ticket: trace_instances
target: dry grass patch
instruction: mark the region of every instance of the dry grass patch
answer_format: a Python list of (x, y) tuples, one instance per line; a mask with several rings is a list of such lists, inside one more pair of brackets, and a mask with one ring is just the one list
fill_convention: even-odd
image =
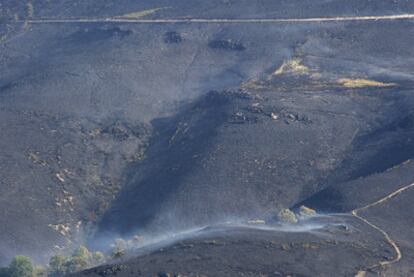
[(140, 11), (130, 13), (119, 16), (118, 18), (127, 19), (138, 19), (143, 18), (147, 16), (151, 15), (161, 10), (166, 9), (165, 7), (163, 8), (157, 8)]
[(346, 78), (342, 78), (337, 81), (341, 86), (348, 88), (356, 88), (375, 87), (390, 87), (397, 86), (397, 84), (393, 83), (386, 83), (372, 80), (364, 79), (354, 79)]
[(284, 61), (283, 63), (272, 75), (292, 74), (299, 75), (305, 75), (309, 74), (310, 70), (308, 67), (302, 64), (302, 60), (297, 58), (292, 60)]

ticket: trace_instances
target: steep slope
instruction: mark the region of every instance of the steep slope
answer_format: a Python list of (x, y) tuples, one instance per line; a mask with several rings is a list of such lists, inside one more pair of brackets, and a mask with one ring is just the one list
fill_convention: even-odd
[[(0, 3), (0, 174), (0, 211), (0, 263), (5, 263), (15, 254), (31, 255), (36, 261), (44, 261), (57, 249), (69, 249), (90, 236), (98, 225), (96, 238), (140, 232), (163, 233), (234, 219), (272, 218), (279, 209), (305, 203), (322, 211), (345, 211), (369, 203), (411, 177), (407, 164), (398, 171), (386, 171), (412, 157), (412, 104), (413, 30), (411, 21), (335, 22), (320, 24), (188, 24), (123, 24), (104, 21), (108, 17), (151, 18), (300, 18), (328, 16), (399, 14), (414, 12), (410, 1), (378, 1), (369, 4), (359, 1), (202, 1), (190, 5), (184, 1), (54, 1), (34, 0), (26, 3), (6, 0)], [(104, 20), (98, 23), (28, 24), (26, 20), (43, 18), (96, 18)], [(384, 183), (379, 190), (373, 190), (374, 181)], [(353, 196), (362, 190), (361, 198)], [(399, 182), (387, 182), (399, 178)]]
[[(381, 28), (391, 34), (407, 23), (377, 23), (351, 24), (338, 29), (329, 25), (325, 31), (317, 30), (310, 34), (305, 42), (297, 45), (294, 50), (296, 56), (272, 67), (267, 72), (245, 82), (237, 89), (213, 92), (186, 106), (176, 116), (152, 123), (155, 134), (148, 149), (146, 162), (131, 169), (132, 177), (124, 191), (120, 193), (100, 225), (105, 238), (110, 233), (127, 235), (140, 230), (151, 230), (156, 233), (165, 230), (175, 230), (225, 221), (231, 218), (267, 218), (283, 207), (294, 207), (320, 191), (334, 189), (337, 185), (384, 171), (405, 161), (413, 156), (411, 142), (412, 84), (405, 69), (411, 65), (403, 60), (403, 53), (389, 67), (384, 65), (393, 49), (380, 50), (370, 41), (380, 35), (376, 28)], [(338, 212), (342, 209), (323, 207), (333, 199), (321, 196), (315, 202), (304, 202), (323, 211)], [(346, 44), (364, 29), (371, 30), (370, 37)], [(403, 35), (398, 48), (407, 49), (409, 40)], [(362, 61), (348, 60), (350, 51)], [(342, 45), (331, 40), (332, 36), (341, 37)], [(329, 51), (336, 58), (329, 58), (321, 55)]]
[[(380, 91), (349, 91), (342, 89), (321, 92), (309, 90), (305, 92), (269, 92), (253, 93), (238, 91), (212, 92), (189, 108), (154, 130), (159, 136), (154, 137), (147, 152), (147, 158), (144, 164), (138, 166), (128, 187), (118, 197), (101, 226), (127, 233), (137, 228), (145, 228), (151, 222), (151, 228), (170, 229), (221, 221), (234, 217), (253, 218), (270, 216), (279, 208), (292, 206), (334, 182), (342, 182), (362, 176), (353, 176), (354, 172), (360, 172), (372, 161), (370, 157), (386, 153), (383, 148), (401, 144), (403, 133), (387, 136), (388, 142), (381, 147), (360, 151), (359, 136), (363, 141), (365, 130), (376, 121), (387, 120), (393, 114), (404, 112), (401, 108), (402, 103), (407, 103), (408, 94), (400, 93), (391, 97), (392, 89), (385, 88)], [(387, 169), (411, 157), (408, 143), (403, 156), (387, 160)], [(378, 112), (385, 102), (390, 107)], [(350, 157), (361, 162), (348, 163)], [(327, 203), (319, 197), (318, 203)], [(377, 163), (380, 172), (383, 165)], [(368, 171), (366, 175), (375, 173)]]
[(138, 253), (138, 257), (84, 271), (70, 276), (162, 276), (186, 276), (190, 277), (201, 276), (298, 276), (354, 276), (359, 270), (377, 262), (382, 257), (390, 256), (390, 248), (382, 245), (380, 235), (373, 232), (368, 235), (364, 232), (370, 231), (361, 222), (344, 220), (348, 223), (353, 225), (356, 229), (346, 230), (342, 227), (333, 224), (325, 229), (317, 229), (312, 232), (295, 230), (289, 232), (268, 228), (247, 228), (223, 226), (218, 226), (199, 231), (187, 238), (165, 245), (155, 245), (154, 249), (145, 249)]
[[(242, 52), (208, 47), (210, 41), (231, 39), (238, 40), (241, 36), (239, 29), (206, 26), (199, 31), (193, 32), (194, 26), (178, 26), (95, 24), (85, 26), (81, 24), (32, 26), (21, 23), (7, 22), (14, 28), (1, 44), (0, 89), (1, 131), (1, 168), (3, 200), (0, 204), (3, 213), (1, 227), (4, 240), (0, 248), (0, 261), (5, 262), (12, 256), (20, 253), (32, 256), (39, 261), (43, 261), (58, 247), (70, 247), (94, 226), (124, 182), (124, 171), (128, 164), (138, 162), (145, 156), (144, 151), (152, 128), (149, 123), (152, 119), (174, 113), (180, 102), (190, 100), (212, 89), (227, 87), (239, 83), (244, 77), (266, 68), (270, 56), (274, 56), (272, 43), (259, 46), (253, 45)], [(27, 7), (13, 2), (2, 3), (21, 10), (23, 17)], [(167, 35), (172, 32), (182, 40), (170, 41)], [(71, 10), (61, 9), (61, 16), (72, 16)], [(36, 14), (44, 9), (39, 4), (33, 2)], [(249, 33), (253, 42), (256, 35), (252, 27)], [(20, 199), (35, 199), (27, 202)], [(94, 4), (99, 10), (100, 4)]]
[[(340, 30), (341, 44), (323, 40), (334, 34), (313, 36), (295, 49), (296, 57), (274, 66), (267, 73), (246, 82), (238, 89), (210, 93), (159, 125), (148, 152), (147, 162), (135, 168), (124, 192), (119, 195), (101, 223), (99, 236), (130, 235), (134, 233), (156, 234), (240, 219), (271, 219), (281, 207), (298, 207), (303, 203), (322, 212), (347, 212), (369, 204), (411, 183), (413, 179), (411, 159), (413, 155), (411, 117), (413, 100), (409, 69), (412, 65), (403, 53), (392, 60), (392, 45), (381, 49), (368, 42), (379, 36), (378, 28), (394, 36), (402, 25), (377, 24), (350, 25)], [(260, 253), (262, 247), (251, 249), (261, 238), (244, 230), (249, 238), (245, 246), (239, 249), (242, 240), (234, 243), (231, 237), (207, 233), (208, 240), (223, 241), (220, 262), (214, 260), (218, 254), (200, 246), (205, 240), (197, 238), (190, 241), (190, 250), (185, 253), (177, 242), (159, 251), (150, 250), (133, 259), (117, 265), (89, 270), (76, 276), (93, 276), (114, 270), (116, 276), (156, 274), (161, 271), (189, 276), (212, 273), (216, 276), (227, 276), (231, 274), (259, 274), (250, 268), (260, 268), (265, 276), (281, 276), (289, 274), (296, 276), (308, 276), (313, 269), (301, 270), (299, 265), (283, 263), (280, 259), (268, 268), (265, 257), (259, 262), (236, 262), (239, 253)], [(382, 235), (390, 230), (386, 219), (375, 228), (355, 217), (345, 228), (357, 229), (367, 236), (379, 236), (376, 240), (380, 246), (360, 246), (357, 253), (376, 261), (365, 261), (358, 265), (349, 265), (356, 258), (335, 257), (331, 253), (329, 261), (338, 266), (323, 269), (328, 263), (323, 261), (315, 262), (307, 256), (300, 262), (313, 265), (321, 276), (366, 274), (386, 270), (380, 267), (381, 262), (394, 260), (396, 254)], [(404, 241), (405, 264), (391, 266), (390, 271), (402, 277), (410, 271), (405, 262), (413, 257), (410, 239)], [(344, 249), (356, 241), (350, 239), (332, 252), (345, 254), (353, 251)], [(400, 208), (402, 217), (411, 220), (409, 202)], [(371, 30), (367, 38), (355, 40), (355, 35), (367, 28)], [(405, 36), (400, 36), (398, 47), (407, 50), (409, 42)], [(308, 254), (302, 249), (294, 249), (291, 260)], [(209, 268), (202, 270), (196, 261), (195, 254)], [(395, 220), (404, 233), (409, 224)], [(268, 258), (276, 258), (278, 251), (271, 251)], [(294, 234), (288, 234), (281, 241), (288, 241)], [(334, 58), (328, 58), (320, 54), (329, 52)], [(306, 238), (307, 232), (300, 232), (299, 238)], [(366, 247), (372, 251), (368, 254), (361, 254)], [(341, 267), (345, 263), (351, 267), (349, 271)], [(350, 213), (336, 217), (354, 217)], [(392, 233), (398, 243), (398, 231)], [(349, 53), (362, 60), (350, 59)], [(149, 267), (149, 260), (157, 262)], [(353, 38), (355, 43), (345, 44)], [(370, 215), (366, 220), (372, 224)]]

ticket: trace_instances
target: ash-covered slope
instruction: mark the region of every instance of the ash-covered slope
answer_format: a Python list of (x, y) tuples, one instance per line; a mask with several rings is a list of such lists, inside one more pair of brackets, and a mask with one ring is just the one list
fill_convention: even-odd
[(282, 231), (270, 228), (222, 226), (215, 226), (198, 231), (179, 241), (156, 245), (149, 249), (145, 249), (138, 253), (138, 257), (119, 262), (87, 270), (70, 276), (119, 276), (123, 277), (136, 276), (184, 276), (188, 277), (205, 276), (267, 276), (271, 277), (288, 276), (354, 276), (360, 269), (364, 269), (367, 264), (373, 264), (379, 259), (390, 256), (391, 248), (381, 245), (381, 237), (359, 222), (344, 218), (337, 221), (353, 225), (352, 229), (345, 229), (343, 225), (329, 225), (324, 229), (305, 230), (300, 228)]
[[(148, 228), (152, 230), (179, 229), (219, 222), (235, 217), (249, 218), (270, 217), (280, 208), (296, 206), (320, 191), (334, 189), (340, 184), (382, 172), (412, 158), (412, 105), (413, 101), (409, 54), (410, 39), (402, 33), (408, 22), (365, 22), (342, 25), (337, 23), (306, 31), (306, 37), (292, 48), (292, 58), (275, 64), (264, 73), (241, 84), (239, 88), (210, 93), (182, 109), (176, 116), (154, 121), (154, 135), (149, 145), (146, 161), (131, 170), (132, 177), (124, 191), (120, 193), (100, 225), (103, 233), (127, 234)], [(320, 197), (310, 205), (325, 211), (344, 211), (342, 209), (326, 207), (331, 199)], [(374, 42), (388, 34), (397, 44), (385, 39), (380, 46)], [(336, 206), (348, 205), (339, 201)]]
[[(409, 53), (409, 39), (401, 33), (401, 28), (410, 23), (351, 24), (338, 29), (331, 25), (323, 31), (316, 31), (303, 43), (296, 45), (293, 58), (272, 67), (264, 74), (243, 83), (239, 89), (211, 92), (185, 108), (177, 115), (154, 124), (157, 135), (150, 144), (147, 161), (132, 171), (133, 177), (101, 222), (99, 235), (129, 235), (133, 233), (148, 232), (160, 233), (235, 219), (270, 219), (281, 207), (297, 207), (303, 203), (322, 212), (347, 212), (369, 204), (411, 183), (413, 179), (411, 159), (413, 155), (412, 140), (413, 130), (411, 121), (413, 101)], [(252, 250), (261, 238), (250, 235), (248, 239), (235, 242), (225, 235), (209, 235), (208, 239), (224, 242), (219, 253), (226, 253), (219, 259), (204, 248), (197, 250), (198, 245), (206, 242), (202, 239), (193, 240), (189, 251), (182, 250), (179, 243), (117, 265), (93, 269), (78, 276), (92, 276), (114, 270), (117, 276), (156, 274), (161, 271), (193, 276), (212, 273), (216, 276), (227, 276), (233, 274), (259, 274), (251, 268), (259, 268), (269, 276), (309, 276), (313, 270), (322, 276), (342, 275), (353, 276), (359, 272), (366, 273), (374, 261), (364, 260), (358, 265), (350, 265), (356, 258), (348, 258), (343, 255), (336, 257), (333, 253), (352, 253), (346, 247), (358, 247), (357, 254), (377, 261), (394, 259), (395, 253), (382, 237), (375, 240), (383, 246), (356, 246), (359, 239), (348, 239), (346, 244), (332, 250), (329, 261), (314, 262), (311, 257), (305, 257), (310, 251), (299, 248), (293, 250), (292, 259), (299, 259), (310, 268), (305, 269), (276, 258), (277, 250), (267, 257), (276, 259), (269, 268), (264, 258), (259, 262), (236, 262), (242, 252), (259, 253), (269, 248), (264, 245)], [(405, 248), (405, 262), (388, 270), (403, 277), (411, 272), (406, 262), (412, 258), (412, 243), (403, 236), (400, 240)], [(408, 228), (411, 219), (409, 203), (404, 202), (399, 219), (393, 220), (399, 228)], [(355, 227), (361, 222), (357, 220), (349, 224), (369, 236), (382, 234), (368, 224)], [(373, 43), (385, 33), (390, 35), (397, 44), (386, 41), (380, 45)], [(378, 226), (385, 232), (391, 230), (388, 224)], [(196, 263), (198, 259), (209, 266), (205, 268)], [(280, 241), (288, 241), (292, 235), (287, 235)], [(385, 269), (375, 268), (368, 275)], [(299, 237), (308, 241), (304, 232)], [(387, 247), (386, 255), (378, 254)], [(342, 267), (344, 263), (350, 267), (349, 271)], [(323, 268), (328, 265), (337, 265), (331, 268)], [(244, 247), (237, 248), (244, 241)], [(378, 216), (374, 208), (371, 212)]]
[[(33, 15), (29, 15), (29, 3), (3, 2), (1, 10), (11, 16), (4, 19), (6, 24), (0, 45), (0, 123), (1, 158), (2, 193), (1, 210), (2, 242), (0, 248), (0, 260), (5, 263), (10, 257), (19, 253), (29, 255), (40, 261), (58, 247), (69, 248), (95, 225), (125, 181), (125, 168), (132, 163), (138, 163), (145, 157), (144, 153), (152, 128), (149, 123), (152, 119), (173, 114), (181, 101), (189, 101), (211, 90), (235, 85), (270, 66), (274, 51), (274, 45), (282, 34), (278, 29), (271, 32), (277, 35), (264, 44), (258, 43), (256, 30), (251, 26), (246, 33), (250, 38), (243, 41), (240, 27), (178, 25), (162, 26), (154, 25), (108, 24), (32, 25), (15, 21), (46, 16), (49, 7), (55, 3), (32, 1)], [(88, 7), (78, 8), (73, 1), (68, 6), (62, 5), (56, 17), (76, 17), (75, 9), (91, 16), (103, 16), (96, 11), (104, 8), (104, 3), (90, 2)], [(228, 40), (239, 41), (244, 45), (244, 52), (227, 47), (210, 47), (210, 42), (224, 42)], [(126, 12), (136, 12), (126, 2), (117, 5)]]
[[(410, 176), (405, 169), (401, 178), (383, 171), (412, 158), (412, 36), (413, 30), (411, 21), (337, 22), (318, 24), (129, 24), (113, 23), (28, 24), (26, 19), (58, 18), (106, 18), (114, 16), (142, 18), (299, 18), (330, 16), (398, 14), (413, 12), (409, 1), (377, 1), (368, 5), (360, 1), (228, 1), (200, 1), (190, 4), (184, 1), (43, 1), (19, 2), (6, 0), (1, 2), (0, 51), (0, 194), (0, 262), (4, 263), (14, 254), (26, 254), (42, 262), (57, 248), (71, 248), (99, 224), (98, 236), (125, 234), (144, 231), (157, 233), (223, 221), (230, 217), (259, 218), (271, 217), (281, 207), (294, 207), (303, 202), (323, 211), (344, 211), (362, 204), (349, 195), (346, 184), (359, 184), (367, 177), (409, 180)], [(388, 188), (372, 193), (371, 186), (365, 186), (363, 204), (368, 203)]]
[[(235, 91), (211, 92), (172, 118), (165, 119), (153, 124), (155, 133), (148, 149), (146, 161), (136, 167), (135, 175), (125, 189), (117, 198), (101, 224), (102, 229), (127, 234), (147, 227), (153, 230), (177, 229), (209, 224), (239, 217), (247, 219), (272, 217), (277, 209), (294, 206), (318, 191), (336, 184), (381, 172), (411, 158), (410, 129), (399, 128), (397, 123), (392, 134), (376, 135), (380, 132), (374, 124), (378, 122), (394, 122), (410, 115), (412, 99), (411, 91), (393, 87), (347, 89), (331, 80), (320, 77), (296, 76), (297, 72), (287, 73), (274, 77), (269, 81), (245, 84), (244, 89)], [(333, 199), (321, 197), (316, 200), (321, 205)], [(402, 151), (391, 151), (394, 155), (390, 157), (390, 150), (398, 146)], [(367, 140), (366, 136), (378, 136), (377, 140)], [(301, 91), (295, 91), (296, 85), (301, 84)], [(380, 160), (373, 165), (373, 159)], [(258, 90), (250, 88), (261, 86)], [(337, 209), (325, 211), (342, 211)]]

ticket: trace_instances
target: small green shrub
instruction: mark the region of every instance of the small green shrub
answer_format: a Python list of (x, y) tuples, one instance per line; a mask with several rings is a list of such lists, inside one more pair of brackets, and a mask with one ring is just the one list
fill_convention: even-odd
[(91, 259), (92, 255), (88, 249), (84, 246), (82, 245), (73, 253), (72, 257), (78, 257), (86, 261), (89, 261)]
[(49, 264), (49, 276), (61, 276), (65, 274), (77, 272), (91, 267), (99, 265), (105, 261), (105, 255), (98, 251), (93, 253), (88, 250), (85, 246), (81, 246), (76, 249), (70, 257), (66, 257), (61, 255), (56, 255), (51, 258)]
[(282, 209), (278, 214), (277, 216), (278, 220), (284, 223), (286, 223), (293, 224), (298, 222), (298, 220), (295, 214), (291, 210), (287, 209)]
[(9, 265), (10, 277), (33, 277), (34, 273), (34, 267), (32, 262), (30, 258), (23, 256), (15, 256)]
[(49, 262), (49, 271), (50, 275), (55, 276), (59, 276), (65, 274), (66, 270), (65, 265), (66, 259), (67, 258), (61, 255), (54, 255), (56, 256), (52, 256)]
[(120, 258), (126, 254), (127, 247), (127, 243), (125, 240), (121, 239), (116, 239), (114, 244), (111, 245), (111, 254), (112, 258)]
[(105, 262), (105, 258), (104, 254), (98, 251), (96, 252), (94, 252), (92, 257), (93, 259), (93, 263), (94, 265), (98, 265)]

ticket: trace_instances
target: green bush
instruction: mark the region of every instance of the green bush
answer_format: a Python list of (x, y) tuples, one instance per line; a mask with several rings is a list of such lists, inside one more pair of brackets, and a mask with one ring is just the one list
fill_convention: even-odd
[(283, 223), (294, 224), (298, 222), (298, 220), (295, 214), (291, 210), (287, 209), (284, 209), (280, 210), (277, 216), (278, 220), (282, 222)]
[(30, 258), (23, 256), (15, 256), (11, 262), (9, 266), (10, 277), (33, 277), (34, 275), (34, 267), (32, 262)]
[(114, 244), (111, 245), (111, 257), (115, 259), (120, 258), (126, 254), (127, 246), (127, 244), (125, 240), (121, 239), (116, 239)]
[(89, 251), (85, 246), (81, 245), (73, 254), (72, 257), (78, 257), (84, 260), (88, 260), (87, 261), (91, 259), (92, 255)]
[(49, 276), (60, 276), (64, 274), (72, 273), (80, 271), (100, 264), (105, 261), (105, 257), (101, 252), (97, 252), (91, 253), (85, 246), (81, 246), (73, 252), (72, 256), (67, 257), (60, 255), (56, 255), (51, 258), (49, 264)]
[(98, 251), (93, 253), (93, 263), (94, 265), (98, 265), (105, 262), (105, 258), (104, 254)]
[(66, 259), (64, 256), (60, 255), (54, 255), (56, 256), (52, 256), (49, 262), (49, 273), (53, 276), (59, 276), (65, 274), (66, 271), (65, 266)]
[(0, 277), (40, 277), (44, 276), (55, 277), (59, 277), (69, 273), (77, 272), (100, 264), (106, 261), (106, 257), (100, 252), (90, 252), (85, 246), (81, 246), (77, 249), (76, 249), (70, 257), (66, 257), (62, 255), (56, 255), (52, 256), (49, 262), (48, 268), (40, 267), (35, 268), (30, 258), (23, 256), (15, 256), (8, 267), (4, 268), (0, 268)]

